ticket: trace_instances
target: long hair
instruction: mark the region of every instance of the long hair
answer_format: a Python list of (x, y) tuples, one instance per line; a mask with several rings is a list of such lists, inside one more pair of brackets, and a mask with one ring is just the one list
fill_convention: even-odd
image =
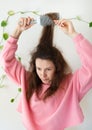
[[(29, 100), (32, 96), (35, 91), (38, 97), (39, 97), (40, 92), (42, 91), (42, 86), (41, 88), (42, 82), (38, 76), (36, 72), (36, 67), (35, 62), (37, 58), (46, 59), (48, 59), (52, 61), (55, 66), (56, 69), (54, 78), (53, 79), (51, 83), (49, 88), (45, 91), (43, 98), (44, 101), (46, 99), (55, 93), (58, 89), (60, 87), (60, 83), (61, 83), (63, 79), (66, 74), (66, 70), (68, 67), (68, 65), (63, 57), (62, 53), (53, 45), (53, 39), (54, 25), (48, 25), (50, 26), (43, 27), (41, 38), (40, 37), (39, 43), (33, 52), (31, 57), (30, 66), (30, 75), (28, 81), (29, 79), (29, 84), (27, 90), (27, 99)], [(52, 20), (57, 19), (57, 13), (47, 13), (49, 14), (45, 14), (48, 15)]]

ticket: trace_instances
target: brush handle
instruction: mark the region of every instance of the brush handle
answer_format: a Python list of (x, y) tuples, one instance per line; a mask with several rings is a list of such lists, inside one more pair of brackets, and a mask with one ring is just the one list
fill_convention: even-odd
[(34, 19), (32, 20), (31, 20), (30, 24), (36, 24), (38, 22), (36, 21), (38, 20)]
[(40, 24), (40, 17), (39, 17), (35, 19), (32, 19), (30, 23), (31, 24)]

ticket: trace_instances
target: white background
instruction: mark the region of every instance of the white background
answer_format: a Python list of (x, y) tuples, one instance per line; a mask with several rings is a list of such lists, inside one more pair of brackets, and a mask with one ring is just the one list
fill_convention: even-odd
[[(0, 22), (7, 17), (7, 12), (10, 10), (14, 10), (15, 12), (22, 11), (38, 10), (40, 14), (43, 14), (47, 12), (59, 12), (61, 17), (66, 18), (70, 18), (74, 17), (79, 16), (83, 19), (89, 22), (92, 20), (92, 1), (90, 0), (53, 0), (26, 0), (0, 0)], [(16, 96), (17, 92), (17, 88), (15, 84), (10, 80), (6, 77), (5, 83), (6, 87), (2, 88), (0, 88), (0, 130), (25, 130), (24, 125), (23, 127), (21, 116), (16, 110), (19, 101), (20, 95), (19, 96), (14, 103), (10, 103), (11, 98)], [(55, 44), (62, 50), (65, 57), (68, 61), (73, 71), (80, 67), (80, 61), (75, 48), (74, 44), (71, 39), (64, 34), (63, 33), (57, 26), (55, 29), (55, 33), (54, 40)], [(28, 67), (29, 55), (30, 52), (37, 43), (40, 36), (41, 31), (42, 27), (39, 25), (35, 25), (34, 27), (28, 30), (21, 35), (19, 42), (19, 47), (17, 53), (22, 59), (23, 64), (27, 67)], [(68, 130), (92, 130), (92, 89), (85, 97), (80, 104), (84, 113), (85, 118), (83, 123), (78, 126), (70, 128), (65, 129)], [(73, 23), (77, 31), (81, 33), (91, 42), (92, 42), (92, 28), (89, 28), (88, 24), (84, 22), (81, 22), (77, 20), (72, 20)], [(20, 14), (13, 16), (9, 19), (9, 24), (7, 27), (6, 31), (7, 31), (11, 34), (19, 18), (20, 17), (29, 16), (33, 16), (33, 14), (29, 14), (19, 15)], [(1, 38), (2, 32), (2, 28), (0, 26), (0, 40)], [(1, 69), (0, 70), (0, 75), (3, 73)], [(5, 41), (2, 43), (5, 44)]]

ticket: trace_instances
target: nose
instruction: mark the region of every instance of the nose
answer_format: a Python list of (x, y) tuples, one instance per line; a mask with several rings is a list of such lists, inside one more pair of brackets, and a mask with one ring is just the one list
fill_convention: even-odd
[(46, 73), (45, 70), (42, 70), (41, 75), (42, 77), (46, 77)]

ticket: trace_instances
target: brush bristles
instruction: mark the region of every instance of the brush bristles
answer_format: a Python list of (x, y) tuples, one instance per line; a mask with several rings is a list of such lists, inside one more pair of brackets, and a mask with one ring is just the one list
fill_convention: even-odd
[(53, 25), (55, 23), (53, 21), (49, 16), (45, 15), (41, 15), (40, 18), (40, 23), (42, 26), (46, 26)]
[[(53, 20), (55, 19), (50, 19), (52, 18), (47, 15), (41, 15), (40, 18), (40, 23), (43, 27), (44, 26), (54, 25), (54, 21)], [(55, 16), (57, 20), (58, 18), (59, 20), (59, 13), (54, 14), (57, 16)]]

